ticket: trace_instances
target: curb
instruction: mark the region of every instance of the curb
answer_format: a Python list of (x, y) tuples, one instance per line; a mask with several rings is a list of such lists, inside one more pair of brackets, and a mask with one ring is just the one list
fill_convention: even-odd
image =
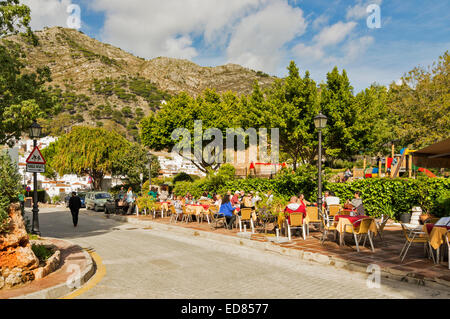
[[(109, 215), (109, 218), (120, 222), (124, 222), (135, 225), (139, 225), (147, 227), (151, 229), (167, 231), (183, 235), (200, 237), (241, 246), (245, 246), (263, 251), (273, 252), (284, 256), (288, 256), (311, 262), (315, 262), (323, 265), (327, 265), (346, 270), (369, 274), (369, 265), (359, 262), (346, 260), (342, 258), (332, 256), (279, 246), (270, 241), (264, 242), (249, 239), (246, 235), (238, 233), (238, 237), (212, 233), (200, 230), (191, 229), (180, 227), (175, 224), (168, 225), (152, 221), (140, 220), (135, 218), (124, 216)], [(446, 288), (450, 288), (450, 281), (443, 280), (439, 278), (424, 277), (414, 273), (408, 273), (398, 270), (384, 267), (380, 269), (380, 274), (382, 278), (387, 278), (422, 286), (426, 286), (439, 289)]]
[(52, 287), (48, 288), (32, 293), (11, 298), (9, 299), (56, 299), (64, 296), (69, 294), (78, 289), (87, 282), (96, 272), (95, 265), (89, 253), (79, 246), (69, 241), (63, 240), (79, 248), (83, 254), (87, 261), (87, 265), (80, 275), (72, 279), (75, 282), (79, 282), (80, 286), (79, 288), (75, 287), (71, 288), (65, 282)]

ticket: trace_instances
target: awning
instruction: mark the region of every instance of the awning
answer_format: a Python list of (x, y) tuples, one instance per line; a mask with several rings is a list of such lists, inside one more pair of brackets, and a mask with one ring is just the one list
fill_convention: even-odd
[(413, 164), (418, 167), (437, 168), (450, 168), (450, 138), (447, 139), (412, 153), (413, 157)]

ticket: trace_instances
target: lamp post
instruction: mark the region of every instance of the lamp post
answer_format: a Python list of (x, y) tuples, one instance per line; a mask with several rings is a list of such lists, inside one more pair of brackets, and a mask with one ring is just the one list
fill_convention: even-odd
[(319, 141), (318, 148), (318, 195), (317, 202), (318, 206), (319, 214), (322, 214), (322, 131), (326, 126), (327, 121), (327, 117), (321, 113), (319, 115), (314, 118), (314, 124), (315, 126), (318, 130), (318, 137)]
[[(39, 211), (38, 207), (37, 184), (37, 174), (35, 171), (33, 174), (34, 191), (33, 189), (33, 207), (32, 211), (33, 215), (32, 222), (32, 233), (40, 236), (39, 225), (39, 220), (38, 215)], [(33, 145), (35, 149), (37, 146), (37, 139), (41, 137), (42, 127), (35, 121), (34, 121), (29, 130), (29, 135), (32, 140), (33, 138)]]

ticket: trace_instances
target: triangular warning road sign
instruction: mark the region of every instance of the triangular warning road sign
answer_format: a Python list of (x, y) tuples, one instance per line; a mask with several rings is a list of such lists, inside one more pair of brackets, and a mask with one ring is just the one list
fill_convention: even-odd
[(39, 149), (37, 148), (39, 147), (35, 147), (29, 156), (26, 161), (26, 163), (33, 164), (46, 164), (46, 162)]

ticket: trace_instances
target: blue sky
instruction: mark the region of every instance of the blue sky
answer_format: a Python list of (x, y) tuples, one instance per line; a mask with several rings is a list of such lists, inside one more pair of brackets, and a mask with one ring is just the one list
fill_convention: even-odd
[[(336, 64), (340, 70), (346, 69), (356, 93), (374, 82), (385, 85), (398, 80), (406, 72), (419, 65), (428, 66), (450, 48), (450, 0), (439, 1), (361, 0), (334, 1), (314, 0), (127, 0), (22, 0), (32, 8), (32, 25), (34, 29), (57, 25), (67, 27), (67, 5), (76, 4), (81, 7), (81, 31), (96, 39), (119, 47), (138, 56), (148, 59), (165, 56), (188, 59), (203, 66), (213, 66), (234, 63), (281, 77), (286, 75), (286, 67), (290, 60), (294, 60), (302, 72), (309, 70), (316, 82), (321, 82)], [(365, 10), (371, 3), (380, 7), (381, 28), (369, 28), (366, 20), (372, 13)]]

